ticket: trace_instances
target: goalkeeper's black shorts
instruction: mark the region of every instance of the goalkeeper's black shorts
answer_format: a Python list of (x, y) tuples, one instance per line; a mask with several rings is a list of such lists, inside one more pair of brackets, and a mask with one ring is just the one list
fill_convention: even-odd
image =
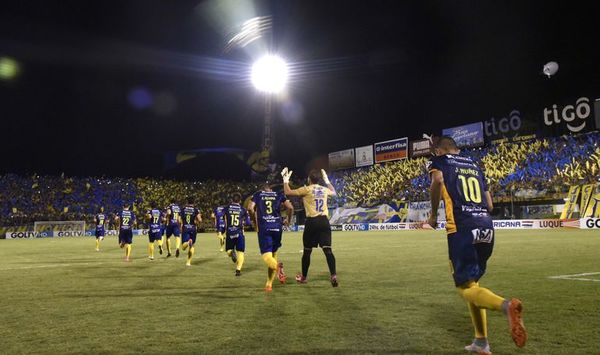
[(303, 240), (304, 248), (327, 247), (331, 247), (332, 243), (331, 236), (331, 227), (327, 216), (319, 216), (315, 217), (306, 217), (305, 228), (303, 234)]

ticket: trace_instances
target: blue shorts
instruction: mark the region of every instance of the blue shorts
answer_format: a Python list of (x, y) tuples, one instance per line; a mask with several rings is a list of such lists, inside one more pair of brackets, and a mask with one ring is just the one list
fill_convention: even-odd
[(132, 244), (133, 234), (132, 230), (130, 229), (128, 230), (120, 230), (119, 235), (119, 243)]
[(149, 242), (160, 241), (162, 238), (162, 234), (160, 230), (156, 231), (149, 230), (148, 234), (149, 240)]
[(219, 225), (216, 227), (217, 233), (221, 233), (221, 234), (225, 233), (225, 225)]
[(261, 254), (272, 252), (276, 252), (281, 246), (282, 232), (281, 230), (277, 231), (268, 231), (270, 230), (261, 231), (259, 228), (258, 234), (258, 238), (259, 246)]
[(180, 226), (178, 225), (168, 225), (166, 229), (166, 235), (167, 237), (171, 237), (173, 235), (177, 237), (180, 236)]
[(238, 251), (243, 252), (245, 251), (245, 236), (241, 233), (237, 234), (234, 234), (235, 238), (231, 238), (229, 234), (227, 234), (225, 239), (226, 251), (234, 249)]
[(197, 229), (190, 229), (186, 230), (184, 227), (184, 230), (182, 234), (182, 242), (184, 243), (188, 243), (191, 238), (192, 241), (192, 245), (195, 244), (196, 240), (197, 233)]
[(105, 236), (105, 232), (104, 228), (100, 229), (96, 229), (95, 232), (95, 236), (96, 238), (103, 237)]
[(165, 234), (165, 227), (166, 226), (162, 225), (160, 227), (160, 232), (163, 237)]
[(461, 231), (447, 235), (449, 253), (449, 257), (451, 264), (454, 281), (457, 287), (471, 281), (478, 282), (481, 277), (485, 274), (487, 262), (492, 253), (494, 244), (494, 229), (475, 229), (471, 231)]

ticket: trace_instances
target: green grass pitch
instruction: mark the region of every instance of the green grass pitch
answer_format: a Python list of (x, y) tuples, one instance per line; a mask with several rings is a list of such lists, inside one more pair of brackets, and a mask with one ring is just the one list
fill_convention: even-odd
[[(234, 264), (219, 250), (215, 234), (199, 234), (193, 267), (185, 268), (185, 258), (146, 260), (147, 237), (135, 237), (131, 263), (124, 263), (115, 238), (106, 238), (100, 252), (94, 252), (94, 238), (65, 238), (0, 241), (0, 272), (1, 278), (0, 323), (2, 330), (0, 353), (99, 354), (126, 353), (227, 353), (232, 354), (261, 353), (324, 354), (337, 353), (464, 354), (462, 348), (472, 340), (472, 330), (466, 306), (455, 291), (449, 270), (444, 232), (413, 231), (409, 232), (334, 232), (333, 237), (340, 287), (336, 289), (330, 287), (325, 259), (320, 250), (314, 250), (308, 285), (296, 285), (292, 278), (300, 268), (301, 233), (286, 233), (280, 259), (284, 262), (290, 284), (276, 285), (270, 295), (263, 291), (266, 269), (260, 258), (255, 233), (248, 233), (245, 269), (241, 278), (234, 277)], [(600, 233), (596, 231), (562, 230), (497, 231), (495, 251), (481, 284), (502, 295), (520, 297), (524, 302), (529, 341), (525, 348), (517, 349), (510, 339), (505, 318), (498, 313), (488, 312), (491, 347), (495, 354), (567, 354), (600, 352)]]

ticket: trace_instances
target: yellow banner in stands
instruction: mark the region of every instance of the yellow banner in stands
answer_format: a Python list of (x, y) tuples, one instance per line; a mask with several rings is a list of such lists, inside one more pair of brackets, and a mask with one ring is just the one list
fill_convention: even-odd
[(580, 217), (584, 217), (588, 207), (588, 205), (595, 190), (596, 186), (595, 184), (586, 184), (581, 187), (581, 197), (579, 207), (580, 213)]
[(561, 219), (565, 219), (572, 218), (573, 212), (577, 203), (578, 198), (581, 187), (579, 186), (571, 186), (568, 193), (566, 202), (563, 210), (560, 217)]
[(594, 189), (592, 189), (591, 198), (589, 199), (587, 207), (583, 216), (583, 217), (600, 218), (600, 185), (596, 185)]

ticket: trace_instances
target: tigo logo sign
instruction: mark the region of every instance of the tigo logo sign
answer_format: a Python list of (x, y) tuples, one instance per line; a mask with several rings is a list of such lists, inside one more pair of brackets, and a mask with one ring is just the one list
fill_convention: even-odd
[(566, 122), (566, 126), (570, 132), (576, 133), (585, 129), (587, 122), (587, 118), (591, 116), (591, 111), (590, 100), (586, 97), (581, 97), (576, 100), (575, 105), (567, 105), (563, 107), (558, 106), (555, 104), (548, 108), (544, 108), (544, 123), (546, 126), (559, 125), (562, 121)]

